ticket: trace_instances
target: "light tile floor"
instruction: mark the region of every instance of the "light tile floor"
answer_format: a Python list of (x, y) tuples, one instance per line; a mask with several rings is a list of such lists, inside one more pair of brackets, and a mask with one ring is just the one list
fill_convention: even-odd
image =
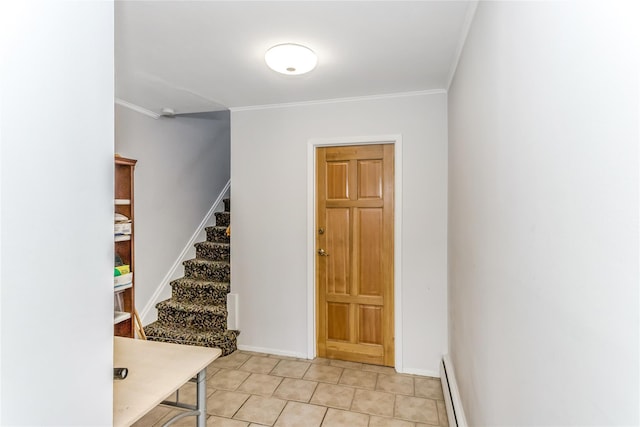
[[(300, 359), (241, 351), (237, 351), (231, 355), (216, 360), (207, 369), (207, 426), (220, 427), (258, 427), (263, 426), (286, 427), (403, 427), (448, 426), (440, 379), (436, 378), (397, 374), (393, 368), (319, 358), (312, 360)], [(181, 410), (159, 405), (136, 423), (135, 427), (160, 426)], [(180, 401), (195, 404), (195, 385), (189, 382), (179, 390)], [(195, 417), (185, 417), (172, 426), (195, 426)]]

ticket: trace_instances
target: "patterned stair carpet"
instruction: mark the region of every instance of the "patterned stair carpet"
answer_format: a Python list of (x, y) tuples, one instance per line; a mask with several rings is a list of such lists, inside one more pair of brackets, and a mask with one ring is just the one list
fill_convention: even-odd
[(158, 320), (145, 327), (145, 332), (149, 340), (220, 348), (225, 356), (236, 350), (239, 331), (227, 330), (227, 315), (226, 298), (230, 290), (230, 238), (226, 234), (226, 229), (230, 222), (230, 199), (224, 199), (225, 211), (216, 213), (216, 226), (206, 228), (207, 241), (195, 244), (196, 258), (184, 262), (184, 277), (171, 282), (172, 290), (172, 297), (157, 304)]

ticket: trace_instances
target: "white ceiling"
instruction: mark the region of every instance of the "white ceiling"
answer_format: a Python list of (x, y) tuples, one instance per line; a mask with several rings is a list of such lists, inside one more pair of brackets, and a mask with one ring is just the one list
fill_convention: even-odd
[[(433, 90), (446, 88), (456, 61), (465, 31), (469, 1), (256, 1), (117, 1), (115, 9), (116, 35), (116, 98), (157, 113), (164, 107), (171, 107), (178, 113), (212, 111), (230, 108)], [(288, 76), (275, 73), (264, 64), (264, 53), (269, 47), (284, 42), (305, 44), (318, 54), (318, 67), (307, 75)]]

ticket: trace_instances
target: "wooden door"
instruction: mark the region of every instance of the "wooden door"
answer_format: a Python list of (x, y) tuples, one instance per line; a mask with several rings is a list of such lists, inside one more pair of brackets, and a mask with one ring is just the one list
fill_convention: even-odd
[(393, 216), (394, 212), (394, 144), (326, 147), (317, 149), (316, 188), (317, 198), (316, 249), (317, 353), (322, 357), (390, 366), (394, 366), (394, 286), (393, 282), (394, 250)]

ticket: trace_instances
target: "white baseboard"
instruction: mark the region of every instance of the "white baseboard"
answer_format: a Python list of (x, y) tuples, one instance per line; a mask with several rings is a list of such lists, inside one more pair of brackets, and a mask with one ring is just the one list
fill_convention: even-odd
[(455, 376), (452, 362), (449, 356), (445, 355), (443, 358), (441, 365), (441, 380), (448, 418), (449, 426), (454, 427), (466, 427), (468, 426), (465, 415)]
[(270, 354), (280, 356), (294, 357), (296, 358), (307, 359), (307, 354), (303, 353), (293, 352), (275, 349), (243, 345), (238, 344), (238, 349), (242, 351), (248, 351), (252, 352)]
[(438, 378), (440, 377), (441, 373), (437, 371), (430, 370), (416, 369), (410, 368), (406, 368), (401, 371), (398, 371), (399, 373), (408, 374)]
[(198, 237), (209, 224), (214, 214), (222, 202), (230, 187), (230, 179), (224, 187), (203, 219), (171, 267), (162, 280), (141, 312), (140, 316), (144, 325), (147, 325), (152, 322), (158, 317), (155, 311), (155, 306), (160, 300), (161, 296), (172, 280), (176, 279), (176, 272), (183, 262), (187, 259), (188, 253), (193, 247)]

